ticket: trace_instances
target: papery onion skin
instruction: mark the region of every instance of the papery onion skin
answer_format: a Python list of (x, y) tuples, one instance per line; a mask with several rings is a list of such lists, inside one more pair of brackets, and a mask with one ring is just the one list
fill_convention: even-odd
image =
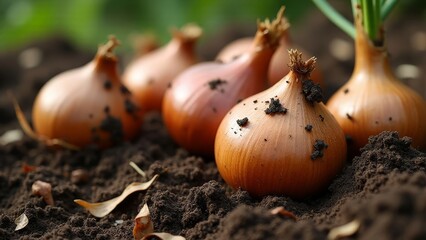
[[(325, 189), (340, 171), (344, 165), (346, 157), (346, 145), (344, 133), (332, 115), (326, 108), (324, 104), (316, 102), (312, 103), (308, 102), (302, 93), (302, 79), (301, 75), (292, 71), (275, 85), (268, 89), (244, 100), (231, 109), (222, 121), (216, 135), (215, 148), (215, 159), (220, 175), (232, 188), (246, 190), (253, 196), (260, 197), (271, 194), (283, 195), (298, 199), (302, 199), (318, 193)], [(287, 109), (286, 113), (271, 115), (264, 112), (270, 103), (271, 98), (279, 101)], [(324, 141), (328, 146), (322, 150), (323, 157), (316, 155), (315, 159), (311, 159), (315, 151), (314, 146), (317, 140)], [(248, 121), (244, 126), (240, 126), (238, 120), (247, 117)]]
[(327, 104), (328, 109), (331, 111), (343, 129), (348, 138), (348, 146), (352, 154), (357, 154), (362, 147), (367, 143), (369, 136), (376, 135), (384, 131), (398, 131), (400, 136), (407, 136), (411, 137), (413, 141), (412, 146), (421, 149), (426, 149), (426, 104), (420, 95), (403, 84), (394, 76), (389, 64), (387, 50), (383, 47), (379, 47), (373, 46), (362, 29), (362, 25), (358, 23), (355, 42), (356, 48), (356, 56), (355, 67), (352, 75), (348, 82), (341, 87), (330, 99)]
[[(240, 61), (236, 61), (232, 64), (224, 65), (217, 63), (204, 63), (196, 65), (196, 68), (190, 69), (182, 74), (174, 81), (171, 89), (166, 92), (162, 113), (164, 122), (167, 128), (169, 133), (178, 144), (191, 152), (196, 154), (209, 155), (213, 153), (214, 140), (217, 128), (226, 112), (241, 99), (250, 95), (257, 93), (266, 87), (265, 81), (260, 80), (266, 77), (257, 71), (247, 71), (247, 67), (241, 67)], [(208, 82), (217, 79), (222, 79), (228, 82), (231, 73), (246, 79), (249, 74), (251, 78), (259, 81), (245, 81), (224, 83), (225, 89), (223, 93), (219, 91), (209, 89)], [(227, 89), (235, 89), (237, 84), (239, 91), (228, 91)], [(188, 79), (197, 79), (190, 84), (187, 84)], [(237, 72), (234, 66), (238, 66), (241, 71)], [(242, 62), (248, 62), (241, 58)]]
[(175, 30), (173, 33), (173, 37), (169, 43), (162, 47), (141, 56), (130, 63), (124, 72), (123, 79), (124, 83), (134, 95), (136, 100), (145, 112), (154, 111), (161, 111), (162, 103), (165, 91), (170, 84), (173, 78), (184, 70), (198, 62), (195, 50), (195, 45), (202, 33), (202, 29), (197, 26), (192, 24), (184, 27), (181, 31)]
[(111, 51), (118, 43), (115, 38), (111, 38), (110, 42), (100, 48), (94, 60), (82, 67), (64, 72), (49, 80), (41, 89), (34, 102), (32, 116), (35, 133), (49, 139), (59, 139), (76, 146), (81, 147), (93, 145), (104, 148), (125, 140), (131, 139), (137, 135), (140, 127), (142, 114), (137, 105), (133, 102), (130, 92), (121, 84), (117, 69), (117, 60)]
[[(260, 23), (256, 37), (257, 41), (252, 51), (229, 63), (209, 62), (197, 64), (180, 74), (173, 82), (171, 87), (166, 93), (164, 100), (162, 113), (164, 122), (172, 138), (181, 146), (193, 153), (208, 156), (212, 156), (214, 152), (214, 141), (217, 129), (226, 112), (240, 100), (256, 93), (266, 88), (267, 72), (270, 59), (278, 45), (279, 38), (283, 31), (277, 20), (271, 23)], [(214, 85), (215, 81), (221, 84)], [(283, 14), (281, 9), (279, 14)]]

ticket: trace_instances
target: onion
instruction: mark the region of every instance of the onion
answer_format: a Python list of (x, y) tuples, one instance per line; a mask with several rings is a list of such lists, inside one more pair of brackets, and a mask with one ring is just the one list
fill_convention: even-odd
[(215, 144), (215, 158), (218, 169), (222, 177), (230, 186), (248, 191), (252, 196), (262, 196), (270, 194), (281, 194), (295, 198), (304, 198), (323, 191), (344, 166), (346, 155), (346, 145), (344, 133), (337, 122), (321, 101), (322, 95), (320, 87), (309, 80), (309, 76), (315, 66), (316, 59), (312, 58), (304, 62), (301, 58), (301, 54), (296, 50), (290, 50), (290, 72), (276, 84), (268, 89), (244, 100), (231, 109), (222, 121), (217, 132)]
[(231, 62), (226, 63), (214, 62), (206, 62), (195, 65), (186, 70), (174, 79), (171, 87), (166, 93), (164, 100), (162, 113), (165, 125), (173, 139), (181, 146), (193, 153), (207, 155), (213, 155), (215, 134), (220, 122), (227, 112), (231, 108), (240, 100), (261, 91), (266, 88), (267, 72), (269, 62), (278, 45), (279, 40), (283, 32), (281, 21), (284, 8), (280, 8), (277, 19), (271, 22), (269, 20), (259, 23), (254, 44), (250, 52)]
[(401, 136), (408, 136), (412, 138), (414, 147), (426, 149), (426, 105), (421, 96), (397, 80), (390, 68), (387, 51), (383, 46), (374, 46), (367, 36), (363, 29), (359, 19), (356, 20), (356, 35), (355, 44), (356, 52), (355, 67), (352, 75), (348, 82), (341, 87), (330, 99), (327, 104), (328, 109), (332, 112), (348, 137), (348, 146), (353, 153), (357, 153), (359, 149), (366, 144), (369, 136), (378, 134), (383, 131), (387, 130), (392, 131), (398, 131)]
[(173, 37), (169, 43), (162, 47), (153, 51), (143, 55), (131, 62), (125, 70), (123, 77), (123, 81), (129, 89), (134, 95), (138, 103), (144, 111), (161, 111), (162, 102), (165, 91), (173, 78), (187, 68), (197, 62), (197, 58), (195, 52), (195, 44), (202, 32), (201, 28), (192, 24), (188, 24), (179, 31), (173, 30)]
[[(288, 32), (289, 24), (285, 17), (283, 18), (282, 23), (284, 29), (286, 29), (280, 41), (280, 45), (275, 52), (270, 64), (268, 73), (268, 77), (269, 85), (273, 85), (279, 81), (284, 76), (289, 73), (289, 67), (285, 64), (289, 62), (287, 49), (292, 48), (296, 48), (305, 55), (310, 55), (309, 53), (298, 46), (295, 46), (291, 40)], [(223, 62), (228, 62), (233, 60), (243, 54), (249, 51), (253, 43), (254, 38), (250, 37), (244, 37), (233, 41), (226, 45), (217, 55), (216, 59)], [(320, 84), (324, 87), (322, 72), (317, 67), (311, 76), (313, 81)]]
[(107, 147), (119, 142), (133, 138), (139, 132), (141, 113), (137, 105), (133, 102), (131, 94), (121, 82), (117, 70), (117, 57), (111, 52), (118, 44), (116, 37), (110, 37), (109, 42), (99, 48), (94, 60), (82, 67), (64, 72), (54, 77), (43, 86), (35, 99), (32, 116), (35, 132), (39, 139), (58, 139), (75, 146), (81, 147), (94, 144), (100, 147)]

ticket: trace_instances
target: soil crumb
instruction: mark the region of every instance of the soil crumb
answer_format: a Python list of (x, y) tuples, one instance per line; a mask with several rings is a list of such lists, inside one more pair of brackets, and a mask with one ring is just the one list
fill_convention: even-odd
[(307, 79), (302, 81), (302, 91), (304, 95), (306, 100), (311, 103), (318, 102), (322, 102), (323, 98), (322, 90), (319, 84), (315, 84), (312, 80)]
[(266, 103), (269, 102), (269, 105), (267, 109), (265, 109), (265, 113), (269, 115), (280, 114), (286, 114), (288, 109), (283, 106), (278, 99), (271, 98), (270, 100), (272, 101), (268, 102), (270, 101), (265, 101)]
[(227, 81), (226, 80), (218, 79), (214, 79), (216, 80), (212, 80), (208, 82), (208, 86), (209, 86), (211, 90), (215, 90), (219, 88), (218, 87), (222, 85), (227, 83)]
[(248, 123), (248, 119), (249, 118), (245, 117), (241, 119), (239, 119), (236, 121), (239, 126), (242, 127), (247, 125)]

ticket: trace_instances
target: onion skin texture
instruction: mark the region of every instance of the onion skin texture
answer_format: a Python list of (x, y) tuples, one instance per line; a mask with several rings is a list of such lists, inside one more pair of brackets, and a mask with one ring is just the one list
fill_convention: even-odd
[[(297, 199), (302, 199), (316, 194), (325, 189), (344, 166), (346, 155), (346, 145), (344, 133), (332, 115), (322, 102), (308, 102), (302, 92), (302, 81), (305, 77), (291, 70), (283, 79), (270, 88), (244, 100), (231, 109), (222, 121), (217, 132), (215, 144), (215, 159), (220, 175), (231, 187), (248, 191), (252, 196), (259, 197), (272, 194), (284, 195)], [(264, 113), (272, 99), (277, 100), (288, 110), (285, 114), (277, 114), (271, 115)], [(323, 156), (312, 160), (316, 140), (322, 140), (329, 146), (322, 150)], [(236, 120), (248, 119), (247, 123), (242, 126)], [(310, 131), (304, 129), (309, 125), (313, 126)]]
[(164, 122), (171, 136), (178, 144), (192, 153), (207, 156), (214, 156), (214, 141), (217, 129), (223, 117), (238, 101), (266, 89), (267, 83), (267, 70), (271, 58), (278, 45), (278, 41), (283, 31), (277, 21), (270, 23), (260, 23), (256, 36), (256, 43), (250, 52), (229, 63), (211, 62), (206, 62), (195, 65), (182, 73), (173, 81), (171, 88), (167, 91), (164, 99), (162, 113)]
[[(162, 111), (163, 119), (169, 133), (178, 144), (189, 151), (193, 153), (205, 155), (212, 155), (214, 150), (214, 139), (220, 122), (230, 108), (234, 106), (239, 100), (256, 93), (266, 88), (266, 70), (250, 71), (250, 67), (246, 58), (242, 58), (238, 61), (235, 61), (229, 64), (211, 63), (201, 63), (186, 71), (175, 79), (170, 90), (166, 92)], [(208, 82), (220, 79), (228, 81), (222, 85), (224, 92), (210, 89)], [(265, 65), (265, 61), (262, 56), (261, 60), (254, 62), (260, 66)], [(233, 82), (229, 77), (235, 77)], [(246, 66), (240, 64), (246, 62)]]
[(348, 145), (351, 153), (357, 154), (362, 147), (367, 143), (369, 136), (376, 135), (384, 131), (398, 131), (400, 136), (408, 136), (412, 138), (412, 146), (416, 148), (426, 149), (426, 104), (420, 95), (403, 84), (394, 76), (389, 64), (387, 50), (383, 47), (377, 47), (372, 44), (362, 29), (361, 24), (357, 23), (357, 28), (355, 44), (356, 52), (355, 67), (353, 73), (348, 82), (341, 87), (328, 101), (327, 106), (342, 127), (349, 140)]
[[(268, 78), (269, 86), (273, 85), (279, 81), (286, 75), (288, 74), (290, 70), (288, 66), (285, 64), (289, 62), (288, 53), (288, 49), (293, 48), (297, 48), (304, 55), (308, 56), (311, 55), (299, 47), (294, 47), (290, 39), (287, 29), (280, 42), (280, 46), (278, 48), (275, 52), (271, 60), (268, 72)], [(237, 39), (225, 46), (219, 53), (216, 58), (217, 59), (224, 62), (228, 62), (233, 60), (243, 54), (249, 51), (252, 46), (253, 42), (253, 37), (246, 37), (244, 38)], [(320, 68), (317, 67), (315, 71), (312, 72), (311, 79), (315, 82), (319, 84), (324, 88), (325, 84), (324, 85), (323, 75)]]
[(195, 44), (201, 35), (201, 29), (195, 25), (190, 25), (180, 31), (175, 31), (170, 42), (164, 46), (141, 56), (129, 64), (124, 73), (123, 78), (124, 83), (134, 95), (137, 102), (145, 112), (154, 111), (161, 111), (162, 103), (165, 91), (174, 77), (189, 67), (198, 62), (195, 50)]
[(131, 95), (121, 83), (116, 67), (117, 59), (110, 52), (115, 45), (109, 49), (99, 50), (94, 60), (82, 67), (64, 72), (54, 77), (44, 85), (36, 97), (33, 107), (32, 117), (35, 133), (49, 139), (59, 139), (76, 146), (83, 147), (90, 145), (95, 145), (101, 148), (105, 148), (124, 140), (130, 140), (138, 134), (141, 123), (142, 114), (132, 99)]

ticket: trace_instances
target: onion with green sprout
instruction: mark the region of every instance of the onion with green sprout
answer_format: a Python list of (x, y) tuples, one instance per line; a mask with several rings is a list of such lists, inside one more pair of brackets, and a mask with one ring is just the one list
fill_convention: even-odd
[(426, 105), (423, 98), (396, 78), (389, 64), (389, 56), (385, 44), (385, 38), (383, 32), (383, 23), (396, 4), (397, 0), (352, 0), (354, 25), (345, 19), (332, 7), (324, 0), (312, 0), (324, 13), (328, 17), (344, 31), (354, 38), (355, 44), (355, 66), (351, 77), (328, 101), (327, 106), (342, 127), (349, 141), (348, 146), (351, 152), (355, 153), (366, 144), (369, 136), (378, 134), (386, 130), (398, 131), (401, 136), (408, 136), (412, 138), (414, 148), (426, 149)]

